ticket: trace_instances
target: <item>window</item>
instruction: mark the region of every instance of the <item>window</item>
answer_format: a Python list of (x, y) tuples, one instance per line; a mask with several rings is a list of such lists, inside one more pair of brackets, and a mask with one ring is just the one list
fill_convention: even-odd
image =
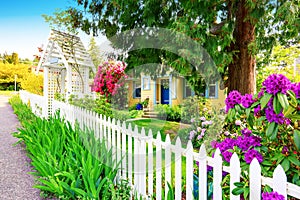
[(140, 81), (133, 81), (133, 98), (141, 98), (141, 85)]
[(186, 80), (184, 80), (184, 98), (191, 97), (189, 96), (194, 96), (194, 93), (191, 88), (188, 84)]
[(209, 98), (218, 98), (218, 86), (217, 82), (211, 82), (207, 87), (206, 93), (206, 97)]
[(142, 85), (143, 87), (142, 86), (143, 90), (150, 90), (150, 77), (143, 77), (142, 80)]

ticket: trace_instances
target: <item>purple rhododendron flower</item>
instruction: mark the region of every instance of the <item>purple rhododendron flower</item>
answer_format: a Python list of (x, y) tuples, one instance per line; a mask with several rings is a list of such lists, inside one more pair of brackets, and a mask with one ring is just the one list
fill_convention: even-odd
[(218, 141), (213, 140), (211, 143), (211, 147), (213, 148), (217, 148), (218, 143), (216, 142)]
[(291, 89), (295, 94), (296, 98), (300, 98), (300, 82), (296, 83), (292, 83), (291, 85)]
[(246, 129), (241, 130), (241, 133), (245, 136), (250, 136), (252, 134), (252, 130), (247, 129), (249, 128), (244, 128)]
[(261, 106), (259, 104), (258, 106), (254, 108), (254, 114), (255, 116), (259, 116), (261, 110)]
[(257, 97), (260, 98), (264, 95), (265, 89), (266, 88), (261, 88), (260, 92), (259, 92)]
[(236, 104), (240, 104), (242, 100), (242, 96), (238, 91), (234, 90), (232, 91), (228, 94), (228, 96), (225, 101), (226, 107), (226, 113), (227, 113), (229, 109), (234, 108), (234, 107)]
[(254, 149), (251, 149), (247, 151), (244, 155), (244, 159), (247, 164), (250, 164), (254, 158), (256, 158), (260, 164), (263, 160), (263, 157), (258, 151)]
[(282, 124), (285, 123), (286, 119), (283, 114), (282, 111), (278, 114), (276, 114), (273, 108), (274, 107), (267, 107), (265, 110), (266, 118), (270, 123), (274, 122), (278, 124)]
[(221, 152), (223, 152), (229, 149), (234, 149), (232, 148), (236, 145), (236, 141), (233, 139), (229, 138), (225, 138), (221, 143), (217, 143), (216, 146), (216, 148), (219, 148)]
[(263, 193), (262, 194), (262, 200), (285, 200), (284, 196), (279, 194), (276, 192), (265, 192)]
[(253, 98), (252, 94), (244, 94), (246, 95), (242, 96), (242, 101), (241, 102), (243, 106), (243, 107), (248, 108), (252, 105), (255, 101)]
[(282, 154), (285, 154), (289, 152), (289, 150), (287, 146), (284, 146), (282, 150)]
[(266, 91), (270, 94), (276, 95), (276, 94), (280, 92), (281, 93), (286, 94), (287, 91), (291, 88), (291, 84), (290, 80), (283, 75), (281, 74), (273, 74), (269, 76), (262, 84), (266, 89)]
[(222, 151), (222, 155), (225, 161), (230, 162), (230, 159), (233, 154), (233, 153), (228, 151), (224, 151), (223, 153)]

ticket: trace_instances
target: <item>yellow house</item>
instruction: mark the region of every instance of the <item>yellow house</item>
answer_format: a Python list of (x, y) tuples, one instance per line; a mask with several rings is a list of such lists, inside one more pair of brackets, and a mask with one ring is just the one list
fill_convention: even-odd
[[(146, 75), (142, 75), (138, 78), (127, 78), (128, 87), (128, 91), (129, 106), (135, 105), (135, 104), (143, 101), (147, 98), (149, 98), (149, 108), (153, 109), (156, 104), (161, 104), (178, 105), (182, 103), (184, 99), (190, 96), (194, 96), (194, 93), (183, 77), (174, 77), (170, 75), (159, 77), (154, 80), (150, 76)], [(218, 82), (207, 85), (205, 90), (205, 94), (201, 94), (210, 100), (212, 105), (216, 107), (221, 108), (225, 106), (224, 99), (225, 101), (225, 91), (220, 89)]]

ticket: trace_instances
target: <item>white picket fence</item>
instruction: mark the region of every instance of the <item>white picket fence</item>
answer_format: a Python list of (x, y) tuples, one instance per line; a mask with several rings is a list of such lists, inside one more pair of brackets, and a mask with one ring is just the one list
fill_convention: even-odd
[(40, 117), (44, 117), (45, 116), (44, 113), (46, 111), (46, 107), (45, 100), (44, 96), (41, 96), (36, 94), (30, 93), (24, 90), (20, 90), (19, 93), (21, 99), (23, 103), (24, 103), (30, 106), (33, 113), (38, 116)]
[[(207, 187), (208, 182), (207, 169), (208, 165), (213, 167), (213, 200), (222, 200), (222, 189), (221, 185), (222, 179), (222, 171), (230, 173), (230, 192), (235, 188), (234, 183), (240, 181), (241, 173), (240, 162), (238, 156), (234, 153), (230, 161), (230, 166), (223, 166), (222, 159), (219, 149), (215, 152), (214, 158), (207, 156), (205, 147), (203, 144), (198, 152), (195, 152), (190, 140), (186, 148), (182, 148), (181, 142), (179, 138), (176, 141), (175, 145), (171, 144), (170, 138), (167, 134), (165, 141), (162, 141), (160, 133), (154, 138), (151, 131), (146, 135), (144, 128), (139, 132), (137, 127), (127, 126), (123, 123), (92, 112), (60, 102), (54, 100), (52, 109), (53, 111), (60, 110), (60, 115), (74, 125), (76, 120), (82, 129), (87, 128), (94, 131), (95, 137), (105, 140), (109, 148), (112, 148), (115, 164), (121, 160), (121, 170), (119, 174), (122, 178), (127, 179), (134, 187), (136, 192), (147, 198), (153, 196), (158, 200), (166, 198), (168, 191), (168, 183), (171, 183), (175, 193), (174, 200), (181, 200), (185, 195), (185, 199), (189, 200), (193, 199), (194, 183), (194, 164), (198, 161), (199, 165), (198, 180), (199, 178), (198, 192), (200, 200), (206, 200), (208, 192)], [(287, 178), (283, 169), (280, 165), (274, 170), (273, 178), (261, 177), (261, 167), (255, 158), (250, 165), (249, 176), (249, 183), (250, 189), (249, 200), (260, 200), (262, 191), (261, 189), (262, 185), (268, 185), (287, 199), (287, 195), (300, 199), (300, 187), (294, 184), (287, 182)], [(186, 169), (185, 176), (183, 176), (182, 165), (185, 156)], [(236, 200), (241, 198), (230, 193), (230, 199)], [(184, 194), (182, 190), (184, 186), (186, 190)], [(171, 167), (173, 163), (176, 167)]]

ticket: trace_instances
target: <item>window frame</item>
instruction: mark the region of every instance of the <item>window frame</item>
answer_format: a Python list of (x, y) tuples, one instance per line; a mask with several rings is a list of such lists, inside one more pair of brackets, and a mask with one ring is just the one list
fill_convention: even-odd
[[(141, 82), (139, 81), (133, 81), (133, 98), (136, 99), (140, 99), (141, 97)], [(137, 97), (136, 94), (136, 89), (140, 89), (140, 97)], [(137, 87), (138, 83), (137, 85), (138, 82), (140, 87)]]

